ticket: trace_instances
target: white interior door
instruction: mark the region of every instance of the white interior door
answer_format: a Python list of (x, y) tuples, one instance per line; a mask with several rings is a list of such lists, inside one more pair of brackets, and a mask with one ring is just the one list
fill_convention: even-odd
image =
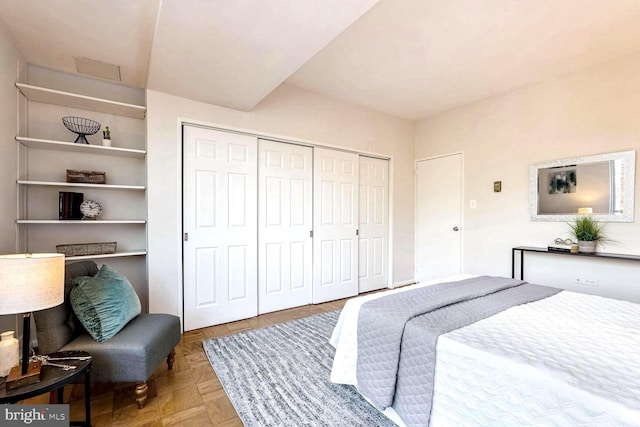
[(312, 219), (313, 149), (309, 147), (260, 139), (258, 152), (259, 166), (258, 192), (259, 196), (258, 275), (258, 308), (259, 314), (310, 304), (312, 295)]
[(416, 179), (416, 281), (423, 281), (461, 273), (462, 219), (462, 153), (417, 162)]
[(314, 208), (313, 303), (320, 303), (352, 296), (358, 293), (357, 235), (358, 217), (358, 182), (359, 156), (356, 154), (321, 148), (314, 148)]
[(183, 246), (184, 278), (184, 330), (189, 330), (251, 317), (257, 314), (257, 138), (198, 127), (183, 126), (183, 157), (183, 228), (186, 237)]
[(359, 169), (360, 180), (359, 185), (359, 249), (358, 253), (359, 267), (359, 293), (381, 289), (387, 287), (388, 265), (388, 212), (389, 208), (388, 195), (388, 160), (360, 156)]

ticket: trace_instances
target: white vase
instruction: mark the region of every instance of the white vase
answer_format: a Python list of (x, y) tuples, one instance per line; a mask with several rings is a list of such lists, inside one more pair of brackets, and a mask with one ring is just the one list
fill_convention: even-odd
[(579, 252), (582, 253), (595, 253), (595, 252), (597, 241), (580, 241), (578, 242)]
[(102, 146), (110, 147), (111, 145), (111, 139), (102, 139)]
[(14, 331), (7, 331), (0, 334), (0, 377), (9, 375), (11, 368), (19, 365), (19, 341), (14, 336)]

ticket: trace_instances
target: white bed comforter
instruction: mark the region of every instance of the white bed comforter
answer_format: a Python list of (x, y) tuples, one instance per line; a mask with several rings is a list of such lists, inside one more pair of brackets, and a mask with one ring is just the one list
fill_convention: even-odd
[[(640, 304), (565, 291), (537, 302), (511, 308), (494, 316), (441, 336), (438, 341), (435, 386), (431, 418), (431, 426), (512, 426), (532, 425), (555, 426), (640, 426)], [(357, 319), (360, 306), (366, 301), (384, 295), (380, 293), (350, 300), (345, 305), (330, 341), (336, 350), (331, 377), (331, 382), (357, 385), (356, 375), (357, 349)], [(396, 422), (403, 424), (392, 411), (386, 413)], [(445, 280), (459, 280), (472, 276), (456, 276)], [(401, 292), (414, 287), (406, 287), (389, 292)], [(434, 281), (413, 286), (427, 286), (438, 282)]]

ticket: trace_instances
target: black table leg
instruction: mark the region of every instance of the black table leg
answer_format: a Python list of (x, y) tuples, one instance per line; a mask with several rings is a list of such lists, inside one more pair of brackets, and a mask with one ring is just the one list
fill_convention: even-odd
[(523, 280), (524, 268), (523, 260), (524, 258), (524, 253), (525, 251), (518, 248), (512, 248), (512, 257), (511, 262), (512, 260), (511, 271), (511, 278), (515, 278), (515, 263), (516, 251), (520, 251), (520, 280)]
[(85, 400), (85, 422), (75, 421), (70, 422), (70, 426), (78, 426), (91, 427), (91, 406), (90, 402), (91, 398), (90, 387), (90, 367), (85, 372), (84, 376)]
[(91, 401), (90, 390), (90, 368), (85, 371), (85, 426), (91, 427), (91, 406), (90, 399)]

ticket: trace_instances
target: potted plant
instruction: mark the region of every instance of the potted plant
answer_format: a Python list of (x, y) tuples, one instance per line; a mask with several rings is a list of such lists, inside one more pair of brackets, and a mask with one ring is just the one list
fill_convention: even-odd
[(107, 125), (104, 131), (103, 129), (103, 136), (102, 145), (110, 147), (111, 145), (111, 138), (110, 131), (108, 126)]
[(596, 244), (599, 242), (603, 243), (609, 240), (606, 235), (605, 231), (606, 223), (596, 221), (590, 216), (578, 216), (573, 224), (569, 224), (573, 235), (578, 242), (579, 252), (586, 253), (594, 253), (596, 249)]

